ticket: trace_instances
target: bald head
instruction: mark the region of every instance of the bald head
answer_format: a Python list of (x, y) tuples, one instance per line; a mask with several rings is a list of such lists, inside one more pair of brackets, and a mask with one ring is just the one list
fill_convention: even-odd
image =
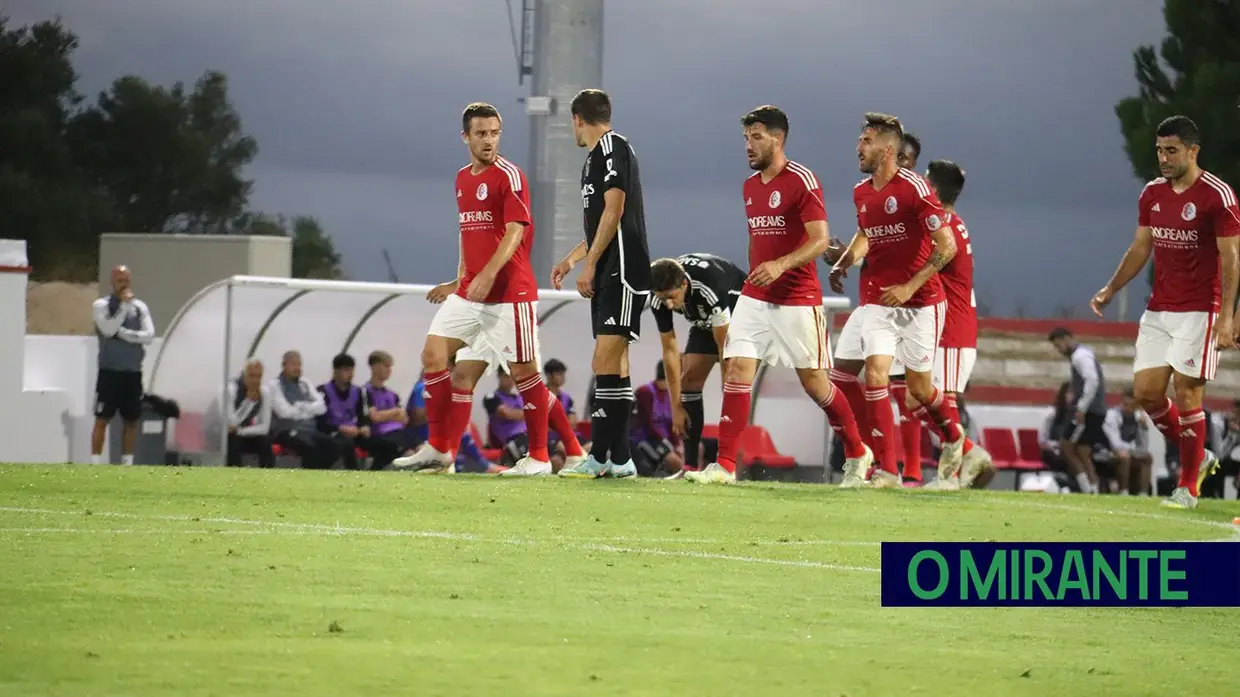
[(300, 379), (302, 372), (302, 359), (300, 353), (294, 350), (286, 351), (282, 358), (282, 372), (285, 377), (291, 380), (295, 380)]
[(111, 281), (114, 291), (118, 293), (130, 287), (131, 281), (131, 276), (130, 271), (126, 265), (118, 265), (111, 270)]

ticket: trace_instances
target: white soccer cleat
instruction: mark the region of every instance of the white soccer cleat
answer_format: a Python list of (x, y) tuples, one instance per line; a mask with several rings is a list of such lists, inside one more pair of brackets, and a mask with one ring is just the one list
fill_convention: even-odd
[(955, 440), (943, 444), (942, 450), (939, 461), (938, 474), (940, 478), (947, 479), (956, 477), (961, 467), (963, 447), (966, 437), (963, 427), (958, 424), (959, 434)]
[(963, 456), (962, 465), (959, 478), (959, 488), (964, 489), (970, 488), (975, 480), (984, 472), (994, 469), (992, 457), (985, 449), (975, 443), (968, 454)]
[(675, 473), (668, 476), (664, 477), (665, 480), (673, 480), (682, 479), (686, 473), (686, 472), (683, 468)]
[(959, 480), (954, 477), (944, 478), (941, 476), (923, 485), (922, 489), (926, 490), (949, 491), (956, 491), (961, 488), (961, 484)]
[(450, 454), (439, 451), (428, 444), (423, 444), (417, 451), (410, 455), (394, 459), (392, 463), (394, 469), (412, 470), (416, 473), (445, 473), (454, 471), (454, 459)]
[(693, 483), (706, 484), (732, 484), (736, 482), (734, 473), (729, 472), (717, 463), (711, 463), (705, 468), (699, 471), (686, 473), (684, 477), (685, 481)]
[(562, 469), (569, 469), (578, 467), (587, 461), (588, 456), (584, 454), (577, 456), (566, 456), (563, 464)]
[(876, 488), (891, 488), (898, 489), (902, 488), (902, 480), (900, 475), (887, 472), (883, 470), (878, 470), (872, 476), (870, 482), (871, 487)]
[(549, 476), (554, 472), (550, 462), (541, 461), (535, 460), (530, 457), (525, 457), (517, 462), (515, 466), (499, 473), (499, 476), (506, 477), (518, 477)]
[(840, 488), (857, 488), (867, 486), (865, 475), (874, 460), (873, 451), (865, 445), (865, 452), (860, 458), (846, 459), (843, 469), (844, 475)]

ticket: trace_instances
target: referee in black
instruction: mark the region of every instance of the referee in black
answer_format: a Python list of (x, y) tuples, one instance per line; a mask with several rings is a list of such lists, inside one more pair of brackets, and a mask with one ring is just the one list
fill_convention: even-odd
[(581, 478), (634, 477), (638, 474), (630, 455), (628, 430), (633, 403), (633, 392), (629, 375), (628, 344), (640, 338), (640, 320), (650, 292), (650, 267), (638, 160), (627, 138), (611, 129), (611, 98), (599, 89), (586, 89), (577, 94), (571, 102), (571, 119), (578, 146), (588, 150), (581, 177), (585, 240), (556, 265), (552, 273), (552, 285), (559, 290), (566, 275), (580, 262), (577, 287), (582, 296), (591, 299), (593, 333), (596, 341), (591, 368), (596, 378), (596, 399), (591, 413), (592, 443), (590, 457), (579, 466), (562, 469), (560, 476)]

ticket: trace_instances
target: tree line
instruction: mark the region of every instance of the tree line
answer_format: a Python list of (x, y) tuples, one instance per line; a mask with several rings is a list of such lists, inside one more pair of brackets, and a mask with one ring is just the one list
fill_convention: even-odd
[(8, 18), (0, 14), (0, 238), (26, 240), (35, 278), (86, 281), (97, 279), (99, 236), (104, 232), (279, 235), (292, 238), (294, 277), (341, 278), (341, 256), (316, 218), (257, 212), (248, 207), (254, 183), (242, 174), (258, 153), (258, 142), (245, 132), (240, 116), (229, 100), (227, 76), (217, 71), (205, 71), (190, 89), (179, 82), (167, 88), (133, 75), (121, 76), (91, 102), (76, 91), (79, 76), (72, 61), (79, 39), (58, 19), (11, 27)]

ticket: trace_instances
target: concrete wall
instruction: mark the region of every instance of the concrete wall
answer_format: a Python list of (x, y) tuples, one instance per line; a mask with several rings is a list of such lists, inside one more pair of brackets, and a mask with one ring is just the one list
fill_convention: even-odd
[(102, 235), (100, 246), (100, 295), (110, 293), (110, 270), (121, 263), (132, 269), (134, 293), (149, 306), (158, 332), (161, 336), (175, 314), (197, 292), (212, 283), (234, 275), (251, 275), (287, 278), (291, 276), (291, 240), (285, 237), (269, 236), (144, 234), (112, 233)]

